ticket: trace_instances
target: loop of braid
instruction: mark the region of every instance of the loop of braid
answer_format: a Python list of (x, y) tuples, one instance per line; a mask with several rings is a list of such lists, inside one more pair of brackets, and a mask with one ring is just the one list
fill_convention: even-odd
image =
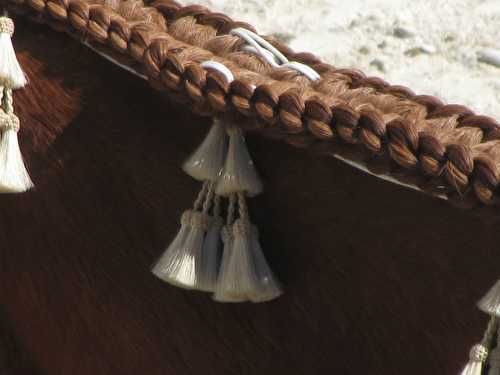
[[(142, 64), (151, 78), (153, 87), (169, 89), (169, 94), (182, 103), (190, 103), (195, 111), (205, 114), (234, 110), (248, 117), (257, 117), (260, 122), (290, 143), (303, 146), (320, 141), (328, 145), (335, 137), (351, 144), (361, 143), (366, 149), (377, 154), (387, 152), (396, 163), (407, 169), (420, 170), (427, 175), (438, 178), (442, 176), (450, 187), (462, 194), (472, 189), (483, 203), (493, 203), (499, 182), (497, 142), (500, 138), (500, 125), (489, 117), (476, 115), (464, 106), (445, 105), (435, 97), (415, 94), (403, 86), (392, 86), (380, 78), (368, 77), (355, 69), (335, 69), (308, 53), (296, 53), (271, 38), (265, 38), (290, 59), (307, 64), (319, 72), (322, 78), (318, 84), (305, 85), (297, 76), (278, 78), (243, 68), (236, 60), (215, 56), (213, 52), (176, 39), (167, 33), (167, 24), (189, 16), (204, 27), (208, 39), (226, 34), (235, 27), (244, 27), (256, 31), (248, 25), (233, 21), (227, 16), (211, 12), (203, 7), (195, 6), (183, 7), (174, 1), (164, 0), (142, 7), (140, 17), (129, 17), (125, 1), (115, 10), (106, 5), (77, 0), (10, 0), (14, 10), (24, 4), (58, 27), (87, 36), (94, 42), (101, 43)], [(468, 145), (458, 137), (443, 142), (443, 137), (431, 132), (427, 121), (457, 116), (457, 122), (453, 132), (478, 130), (479, 140)], [(211, 58), (223, 62), (234, 74), (235, 80), (229, 84), (218, 72), (208, 72), (199, 66), (200, 62)], [(407, 111), (398, 107), (397, 112), (384, 110), (382, 104), (369, 104), (385, 96), (397, 107), (397, 100), (416, 107)], [(334, 82), (336, 91), (331, 93)]]

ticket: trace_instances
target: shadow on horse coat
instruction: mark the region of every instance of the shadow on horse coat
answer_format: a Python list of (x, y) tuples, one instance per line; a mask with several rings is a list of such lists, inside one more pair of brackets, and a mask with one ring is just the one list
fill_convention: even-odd
[(209, 295), (181, 290), (164, 283), (151, 275), (148, 269), (176, 233), (181, 212), (191, 205), (200, 185), (184, 174), (179, 166), (202, 139), (210, 122), (170, 103), (146, 83), (106, 61), (68, 37), (18, 19), (14, 43), (31, 84), (15, 94), (15, 108), (21, 120), (20, 144), (37, 188), (26, 194), (0, 196), (0, 335), (4, 353), (0, 357), (2, 373), (67, 375), (190, 374), (347, 374), (455, 374), (466, 360), (469, 347), (480, 338), (487, 319), (474, 305), (499, 274), (497, 216), (484, 208), (466, 213), (440, 201), (366, 175), (332, 158), (313, 155), (278, 142), (250, 135), (247, 140), (265, 183), (266, 193), (250, 201), (252, 216), (261, 229), (263, 249), (285, 288), (286, 295), (271, 303), (231, 305), (213, 303)]

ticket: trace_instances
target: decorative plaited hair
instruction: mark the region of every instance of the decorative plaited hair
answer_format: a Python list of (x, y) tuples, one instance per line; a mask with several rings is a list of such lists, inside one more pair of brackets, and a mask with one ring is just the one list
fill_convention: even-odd
[[(474, 197), (486, 204), (497, 203), (500, 178), (500, 134), (498, 121), (478, 114), (463, 106), (444, 103), (436, 97), (416, 94), (406, 87), (391, 85), (378, 77), (368, 77), (356, 69), (337, 69), (309, 53), (296, 53), (273, 37), (264, 37), (290, 60), (306, 64), (318, 72), (321, 78), (313, 82), (293, 69), (273, 67), (263, 59), (250, 52), (240, 51), (245, 41), (229, 32), (239, 26), (255, 32), (253, 27), (197, 5), (183, 6), (174, 1), (160, 0), (145, 6), (139, 1), (110, 1), (99, 3), (82, 0), (57, 1), (49, 0), (6, 0), (11, 11), (36, 14), (38, 18), (68, 32), (88, 38), (95, 48), (148, 77), (152, 87), (167, 91), (170, 97), (189, 106), (195, 112), (205, 115), (231, 111), (252, 121), (244, 123), (265, 135), (281, 139), (293, 145), (322, 152), (337, 153), (349, 160), (361, 161), (376, 174), (391, 174), (399, 181), (413, 185), (432, 194), (454, 197)], [(220, 62), (230, 69), (235, 79), (229, 84), (220, 73), (203, 69), (199, 63), (208, 60)]]

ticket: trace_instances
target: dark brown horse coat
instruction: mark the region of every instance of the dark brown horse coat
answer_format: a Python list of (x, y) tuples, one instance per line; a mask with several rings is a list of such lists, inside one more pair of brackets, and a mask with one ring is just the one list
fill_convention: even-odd
[(371, 177), (331, 158), (319, 157), (272, 140), (250, 135), (247, 140), (266, 184), (266, 193), (250, 202), (253, 219), (260, 227), (265, 254), (286, 288), (286, 295), (271, 303), (228, 305), (215, 303), (205, 294), (183, 291), (162, 282), (150, 274), (149, 267), (177, 231), (180, 213), (191, 205), (199, 186), (178, 167), (205, 135), (209, 121), (172, 105), (138, 78), (109, 63), (68, 37), (18, 18), (14, 44), (31, 84), (15, 94), (15, 108), (21, 120), (20, 144), (37, 188), (26, 194), (0, 196), (0, 343), (0, 374), (100, 375), (173, 374), (215, 375), (294, 374), (455, 374), (466, 360), (470, 345), (479, 340), (487, 318), (475, 309), (475, 302), (498, 276), (498, 214), (485, 208), (464, 212), (441, 201)]

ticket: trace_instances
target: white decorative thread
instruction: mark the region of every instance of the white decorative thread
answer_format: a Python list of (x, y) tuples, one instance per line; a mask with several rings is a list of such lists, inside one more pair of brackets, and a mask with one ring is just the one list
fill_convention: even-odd
[[(266, 55), (262, 50), (266, 49), (272, 53), (278, 60), (282, 64), (288, 63), (288, 59), (277, 49), (275, 47), (260, 36), (253, 32), (249, 30), (242, 28), (236, 28), (232, 30), (229, 33), (238, 36), (243, 39), (249, 44), (255, 48), (260, 53), (263, 58), (266, 58)], [(273, 60), (269, 60), (265, 59), (273, 66), (278, 67), (279, 65)]]
[(260, 55), (267, 61), (272, 65), (276, 67), (279, 67), (279, 61), (273, 53), (268, 50), (264, 49), (259, 50), (253, 46), (249, 45), (246, 45), (241, 48), (242, 51), (251, 53), (256, 55)]
[(312, 81), (319, 80), (321, 77), (316, 71), (307, 65), (294, 61), (290, 62), (282, 53), (259, 35), (243, 28), (235, 28), (229, 33), (238, 36), (247, 42), (249, 44), (242, 48), (242, 50), (259, 55), (271, 65), (276, 68), (283, 67), (298, 71)]
[(234, 76), (230, 70), (224, 65), (221, 63), (214, 61), (206, 61), (200, 64), (205, 69), (212, 69), (217, 71), (224, 75), (224, 76), (228, 83), (230, 83), (234, 81)]
[(312, 81), (316, 81), (320, 79), (321, 77), (316, 71), (309, 66), (298, 62), (293, 61), (282, 65), (282, 67), (286, 67), (290, 69), (296, 70), (304, 75)]

